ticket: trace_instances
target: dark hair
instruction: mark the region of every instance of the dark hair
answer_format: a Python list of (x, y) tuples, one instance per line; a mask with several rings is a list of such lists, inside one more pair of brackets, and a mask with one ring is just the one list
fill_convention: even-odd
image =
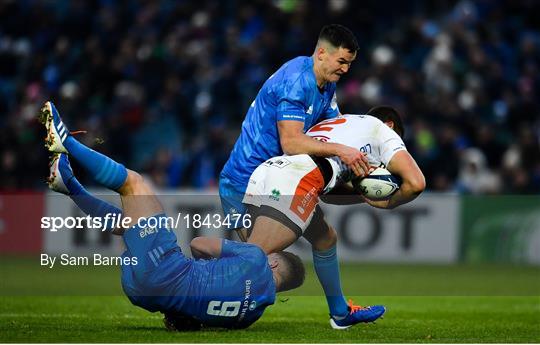
[(163, 320), (165, 327), (170, 331), (199, 331), (202, 327), (202, 323), (194, 318), (192, 317), (177, 313), (166, 313)]
[(337, 48), (341, 47), (347, 49), (352, 52), (355, 52), (359, 50), (359, 46), (357, 41), (353, 33), (347, 28), (341, 25), (337, 24), (331, 24), (323, 27), (320, 32), (319, 36), (318, 41), (324, 40), (328, 42), (333, 46)]
[(391, 121), (394, 123), (394, 129), (399, 136), (403, 138), (405, 133), (404, 130), (404, 126), (400, 115), (398, 111), (392, 107), (385, 105), (380, 106), (376, 106), (370, 109), (367, 114), (375, 117), (384, 122)]
[(304, 281), (305, 277), (305, 269), (303, 264), (300, 258), (296, 255), (290, 252), (285, 251), (281, 251), (276, 253), (280, 258), (285, 265), (285, 271), (282, 275), (282, 283), (280, 287), (279, 286), (279, 291), (285, 291), (294, 289), (302, 285)]

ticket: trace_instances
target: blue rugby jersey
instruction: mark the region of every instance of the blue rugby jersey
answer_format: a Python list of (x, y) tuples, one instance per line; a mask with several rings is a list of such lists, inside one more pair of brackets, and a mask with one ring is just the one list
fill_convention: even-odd
[(250, 177), (255, 168), (268, 159), (283, 154), (281, 147), (277, 125), (277, 121), (288, 120), (304, 122), (304, 133), (317, 122), (338, 116), (339, 111), (335, 97), (336, 83), (327, 83), (323, 89), (319, 90), (313, 70), (313, 61), (312, 57), (301, 56), (287, 62), (266, 81), (248, 111), (242, 126), (242, 130), (230, 156), (221, 173), (221, 178), (228, 181), (237, 192), (244, 192)]
[[(252, 244), (223, 240), (221, 258), (206, 260), (195, 260), (185, 257), (178, 248), (173, 255), (165, 255), (159, 263), (159, 268), (146, 276), (145, 282), (134, 281), (131, 274), (124, 272), (122, 281), (124, 289), (132, 303), (152, 312), (177, 313), (194, 317), (208, 326), (232, 328), (245, 328), (260, 318), (266, 307), (273, 304), (275, 300), (275, 285), (267, 257), (259, 247)], [(144, 269), (136, 266), (128, 269)]]

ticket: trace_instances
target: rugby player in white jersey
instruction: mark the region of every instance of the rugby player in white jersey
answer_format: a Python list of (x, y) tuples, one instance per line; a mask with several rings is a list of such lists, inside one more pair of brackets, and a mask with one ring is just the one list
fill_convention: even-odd
[[(324, 220), (323, 212), (319, 205), (319, 196), (323, 201), (340, 204), (365, 203), (378, 208), (391, 209), (415, 199), (425, 188), (425, 179), (416, 162), (408, 152), (402, 139), (404, 132), (403, 124), (399, 114), (394, 108), (387, 106), (379, 106), (372, 109), (365, 115), (346, 115), (323, 121), (312, 127), (306, 134), (322, 141), (341, 144), (356, 148), (367, 155), (371, 167), (385, 167), (394, 175), (398, 176), (403, 180), (400, 189), (386, 200), (373, 201), (359, 195), (349, 183), (355, 176), (352, 170), (337, 157), (314, 157), (306, 154), (274, 157), (261, 164), (252, 174), (243, 201), (247, 206), (254, 221), (248, 242), (259, 245), (267, 254), (284, 249), (303, 236), (310, 242), (316, 251), (327, 251), (331, 248), (335, 252), (337, 237), (336, 231)], [(330, 314), (330, 324), (335, 329), (344, 329), (360, 322), (372, 322), (384, 314), (385, 308), (381, 306), (364, 307), (354, 306), (351, 301), (347, 310), (340, 315)], [(332, 292), (330, 287), (324, 287), (327, 299), (344, 298), (339, 288)], [(338, 196), (331, 198), (332, 193)]]

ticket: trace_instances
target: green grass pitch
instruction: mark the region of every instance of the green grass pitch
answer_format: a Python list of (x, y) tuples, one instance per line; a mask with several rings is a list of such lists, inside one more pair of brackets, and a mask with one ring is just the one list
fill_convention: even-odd
[(540, 270), (536, 267), (494, 266), (465, 266), (353, 264), (342, 264), (343, 286), (346, 294), (360, 304), (384, 304), (388, 310), (385, 318), (374, 324), (361, 324), (345, 331), (334, 331), (329, 327), (326, 303), (311, 267), (307, 267), (308, 274), (305, 285), (294, 293), (279, 296), (274, 306), (269, 307), (261, 319), (249, 328), (241, 331), (211, 329), (198, 332), (171, 333), (165, 330), (159, 313), (153, 314), (132, 306), (121, 292), (119, 281), (119, 268), (61, 268), (49, 270), (39, 267), (36, 259), (0, 258), (0, 342), (95, 342), (224, 343), (228, 342), (243, 343), (432, 343), (540, 343)]

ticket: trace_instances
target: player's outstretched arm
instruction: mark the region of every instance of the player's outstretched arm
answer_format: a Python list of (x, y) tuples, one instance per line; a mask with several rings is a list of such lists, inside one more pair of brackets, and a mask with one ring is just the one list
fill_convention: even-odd
[(407, 151), (403, 150), (396, 153), (390, 161), (387, 168), (391, 173), (401, 177), (403, 181), (400, 188), (396, 193), (392, 195), (390, 199), (381, 201), (373, 201), (365, 198), (367, 204), (378, 208), (391, 209), (413, 200), (425, 190), (425, 179), (423, 174), (414, 159)]
[(193, 257), (197, 259), (203, 259), (218, 258), (221, 256), (222, 248), (222, 239), (218, 238), (204, 237), (196, 237), (191, 241), (190, 246)]
[(369, 166), (367, 157), (357, 149), (344, 145), (336, 143), (325, 143), (315, 139), (303, 133), (303, 129), (304, 123), (299, 121), (287, 120), (278, 121), (278, 129), (280, 138), (280, 142), (283, 152), (289, 155), (302, 154), (310, 154), (324, 157), (337, 156), (348, 166), (350, 167), (357, 176), (364, 176), (368, 174), (369, 170)]

